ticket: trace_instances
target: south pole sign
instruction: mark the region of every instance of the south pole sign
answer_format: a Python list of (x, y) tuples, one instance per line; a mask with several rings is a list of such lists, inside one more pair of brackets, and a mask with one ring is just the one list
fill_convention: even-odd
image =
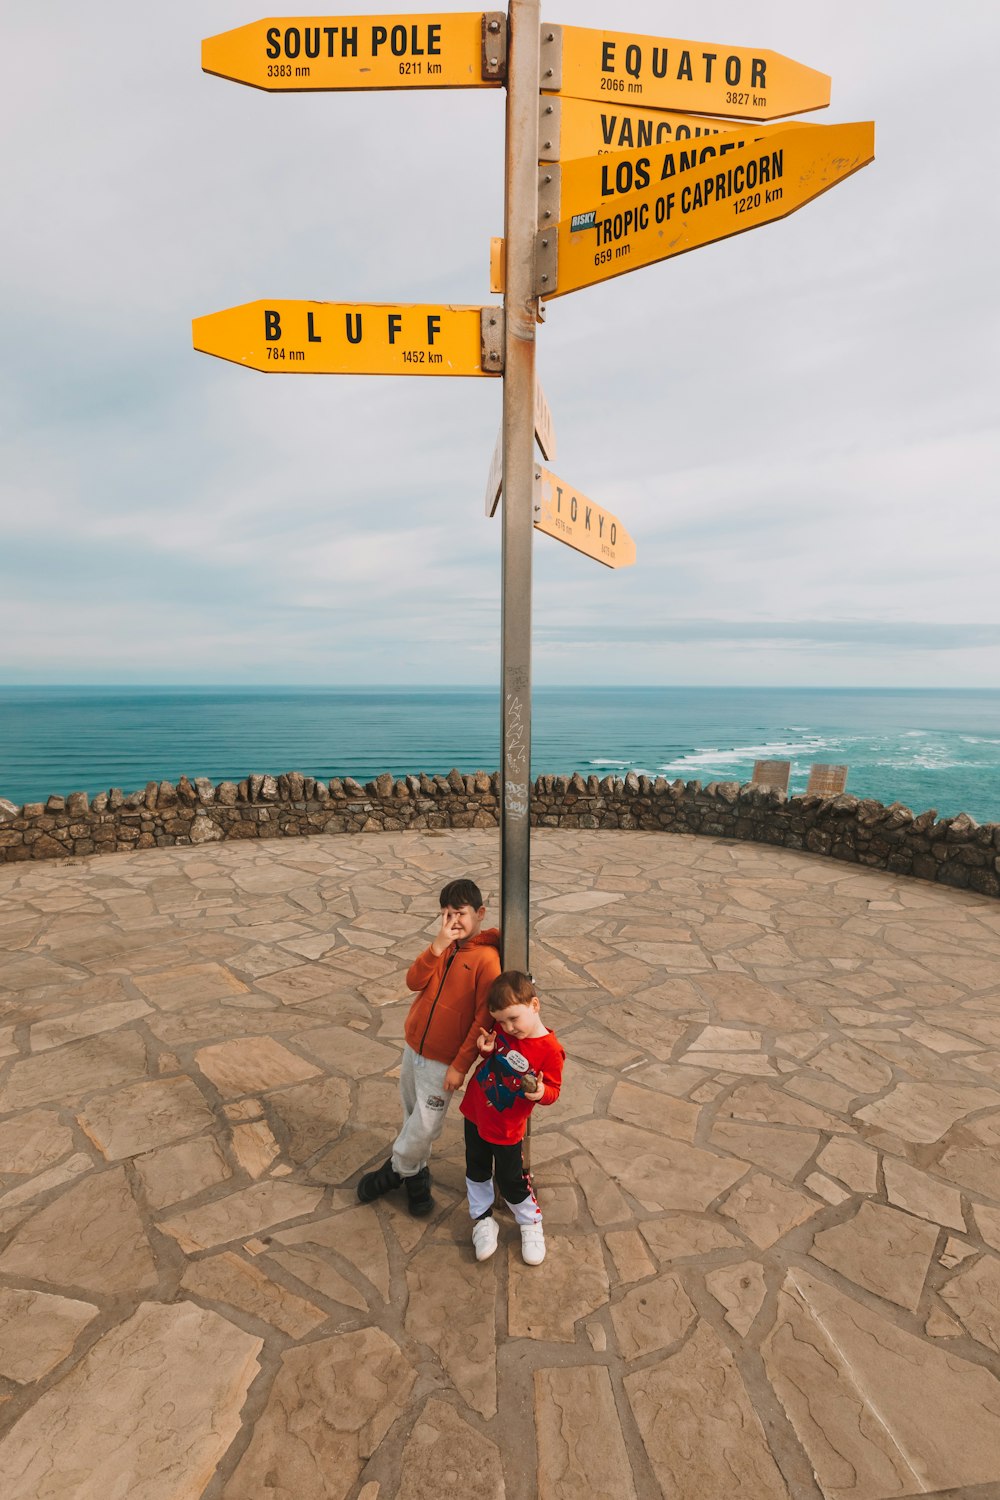
[(875, 131), (871, 123), (819, 126), (787, 119), (829, 105), (830, 77), (772, 50), (541, 23), (540, 0), (511, 0), (505, 11), (265, 18), (208, 38), (202, 44), (203, 71), (269, 93), (450, 89), (506, 90), (505, 213), (503, 240), (495, 241), (491, 273), (503, 307), (264, 298), (194, 319), (192, 340), (197, 351), (267, 374), (493, 377), (502, 381), (503, 415), (486, 489), (487, 515), (502, 502), (501, 625), (501, 917), (504, 967), (529, 970), (532, 542), (536, 529), (610, 569), (634, 565), (637, 550), (621, 519), (535, 461), (535, 443), (548, 462), (555, 458), (554, 421), (536, 376), (536, 337), (545, 301), (774, 221), (807, 204), (873, 160)]

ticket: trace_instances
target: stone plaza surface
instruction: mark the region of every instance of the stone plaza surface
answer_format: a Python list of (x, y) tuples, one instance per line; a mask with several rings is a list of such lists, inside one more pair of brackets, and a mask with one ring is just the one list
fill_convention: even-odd
[(407, 965), (433, 929), (442, 881), (469, 873), (496, 899), (496, 833), (366, 835), (153, 850), (0, 870), (0, 1491), (7, 1500), (414, 1500), (430, 1497), (718, 1500), (865, 1500), (918, 1495), (1000, 1497), (1000, 908), (987, 898), (754, 844), (652, 833), (541, 831), (534, 838), (533, 966), (545, 1013), (569, 1054), (559, 1103), (535, 1115), (531, 1154), (550, 1252), (540, 1269), (523, 1266), (507, 1212), (496, 1257), (475, 1263), (464, 1201), (460, 1117), (454, 1108), (434, 1164), (438, 1209), (430, 1221), (409, 1218), (400, 1194), (359, 1207), (353, 1185), (393, 1136)]

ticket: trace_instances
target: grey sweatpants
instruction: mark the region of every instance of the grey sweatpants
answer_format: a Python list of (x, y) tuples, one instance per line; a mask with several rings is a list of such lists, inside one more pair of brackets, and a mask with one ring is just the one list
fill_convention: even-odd
[(393, 1145), (392, 1164), (397, 1173), (404, 1178), (413, 1176), (426, 1165), (434, 1142), (441, 1132), (452, 1097), (443, 1087), (448, 1065), (423, 1057), (404, 1043), (399, 1085), (403, 1114), (403, 1125)]

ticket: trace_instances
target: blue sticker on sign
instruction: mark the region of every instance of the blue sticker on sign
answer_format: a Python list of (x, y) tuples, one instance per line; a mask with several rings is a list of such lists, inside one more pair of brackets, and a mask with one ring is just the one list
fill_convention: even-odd
[(576, 214), (571, 217), (571, 232), (594, 228), (596, 221), (596, 210), (584, 213)]

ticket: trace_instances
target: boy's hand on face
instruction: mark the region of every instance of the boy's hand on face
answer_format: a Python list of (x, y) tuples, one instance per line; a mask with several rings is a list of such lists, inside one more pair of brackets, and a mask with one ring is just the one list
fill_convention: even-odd
[(439, 956), (459, 938), (461, 930), (456, 913), (447, 908), (442, 910), (440, 927), (431, 944), (432, 951)]
[(543, 1098), (544, 1094), (544, 1076), (542, 1070), (537, 1073), (534, 1090), (530, 1092), (526, 1089), (524, 1092), (524, 1098), (532, 1102), (537, 1102)]
[(477, 1039), (477, 1047), (480, 1055), (484, 1056), (488, 1055), (494, 1051), (496, 1046), (496, 1039), (495, 1034), (487, 1031), (481, 1027)]
[(444, 1080), (443, 1086), (446, 1092), (450, 1093), (455, 1091), (463, 1085), (465, 1075), (449, 1064)]

